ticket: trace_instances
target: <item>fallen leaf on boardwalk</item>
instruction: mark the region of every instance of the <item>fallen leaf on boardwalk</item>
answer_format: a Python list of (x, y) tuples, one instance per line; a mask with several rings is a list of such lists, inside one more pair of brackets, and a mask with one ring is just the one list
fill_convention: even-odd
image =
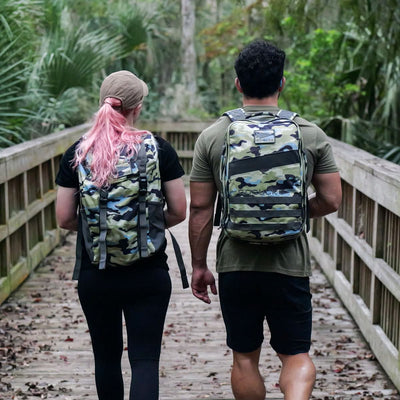
[(345, 343), (351, 343), (355, 342), (353, 340), (350, 336), (343, 335), (339, 338), (338, 342)]
[(372, 382), (376, 381), (378, 377), (378, 373), (374, 373), (373, 375), (368, 378), (366, 382)]
[(338, 360), (337, 359), (333, 368), (333, 371), (336, 373), (341, 373), (344, 369), (346, 366), (342, 361)]
[(72, 342), (75, 340), (69, 336), (67, 336), (67, 339), (66, 337), (65, 342)]
[(374, 360), (376, 359), (375, 355), (371, 353), (366, 353), (368, 354), (360, 355), (359, 358), (361, 359)]
[(323, 369), (323, 371), (322, 369), (319, 373), (323, 375), (327, 375), (327, 371)]
[(60, 355), (60, 360), (65, 361), (63, 362), (67, 362), (68, 361), (68, 357), (63, 355)]

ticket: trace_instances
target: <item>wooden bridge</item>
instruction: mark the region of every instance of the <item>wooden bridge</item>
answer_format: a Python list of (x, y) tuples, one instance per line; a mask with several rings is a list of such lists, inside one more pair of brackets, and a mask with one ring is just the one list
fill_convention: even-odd
[[(400, 226), (400, 167), (376, 158), (370, 154), (333, 140), (334, 151), (341, 171), (344, 196), (343, 203), (338, 213), (313, 221), (309, 238), (316, 263), (312, 280), (314, 314), (312, 355), (319, 371), (313, 399), (400, 399), (397, 391), (400, 387), (399, 356), (400, 332), (400, 246), (399, 242)], [(87, 127), (81, 126), (0, 151), (0, 303), (0, 392), (0, 400), (48, 398), (71, 399), (95, 399), (92, 355), (86, 326), (77, 298), (74, 282), (70, 280), (74, 255), (74, 235), (67, 235), (57, 228), (55, 220), (55, 190), (54, 179), (62, 153)], [(229, 376), (232, 356), (225, 344), (224, 330), (217, 297), (210, 306), (197, 301), (190, 292), (181, 289), (173, 254), (170, 263), (174, 286), (173, 293), (165, 327), (160, 374), (160, 399), (232, 399)], [(187, 122), (172, 124), (149, 124), (146, 128), (159, 133), (172, 143), (178, 152), (187, 173), (190, 169), (194, 141), (205, 124)], [(281, 398), (278, 384), (279, 364), (266, 344), (262, 353), (263, 375), (265, 379), (269, 398)], [(186, 224), (182, 224), (173, 229), (184, 249), (184, 257), (189, 267)], [(129, 371), (127, 357), (124, 353), (124, 368), (128, 383)], [(210, 253), (210, 265), (214, 264), (215, 254)]]

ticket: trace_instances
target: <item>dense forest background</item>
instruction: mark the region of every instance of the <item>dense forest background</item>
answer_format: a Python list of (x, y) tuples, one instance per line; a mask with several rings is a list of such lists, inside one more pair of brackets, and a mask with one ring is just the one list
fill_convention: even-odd
[(255, 38), (265, 38), (284, 48), (287, 54), (286, 72), (287, 84), (281, 99), (281, 107), (290, 109), (321, 125), (329, 135), (365, 149), (381, 157), (400, 163), (400, 0), (141, 0), (0, 0), (0, 147), (5, 147), (87, 121), (97, 108), (99, 86), (105, 75), (119, 69), (128, 69), (136, 73), (148, 83), (150, 89), (142, 117), (150, 119), (192, 119), (211, 120), (227, 109), (240, 106), (240, 98), (234, 87), (233, 62), (241, 48)]

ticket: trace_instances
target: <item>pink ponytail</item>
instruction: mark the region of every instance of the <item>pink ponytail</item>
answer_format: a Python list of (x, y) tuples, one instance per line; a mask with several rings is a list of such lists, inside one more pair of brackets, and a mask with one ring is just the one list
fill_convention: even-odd
[(121, 149), (125, 148), (128, 156), (134, 156), (138, 150), (138, 146), (142, 140), (142, 135), (146, 132), (133, 129), (127, 126), (127, 119), (122, 113), (118, 111), (121, 107), (121, 100), (111, 97), (106, 99), (96, 115), (94, 124), (78, 145), (76, 150), (74, 166), (84, 162), (88, 152), (90, 155), (90, 168), (94, 183), (98, 187), (107, 186), (111, 177), (115, 177), (115, 167), (119, 157)]

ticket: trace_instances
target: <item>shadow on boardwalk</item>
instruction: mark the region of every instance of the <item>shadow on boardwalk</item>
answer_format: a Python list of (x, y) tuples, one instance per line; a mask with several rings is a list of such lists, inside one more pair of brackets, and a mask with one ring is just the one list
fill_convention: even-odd
[[(0, 308), (0, 400), (35, 399), (97, 399), (94, 385), (93, 364), (90, 340), (85, 321), (76, 295), (76, 283), (70, 280), (73, 268), (75, 235), (70, 234), (63, 245), (55, 250), (16, 293)], [(230, 384), (231, 353), (225, 344), (225, 334), (217, 296), (209, 306), (194, 298), (189, 290), (182, 290), (174, 255), (170, 252), (170, 264), (173, 281), (173, 292), (165, 326), (160, 367), (160, 400), (219, 399), (232, 399)], [(394, 387), (377, 362), (353, 321), (342, 305), (318, 268), (314, 268), (312, 286), (314, 310), (313, 343), (311, 351), (318, 370), (316, 386), (313, 395), (313, 399), (400, 399)], [(268, 330), (261, 355), (262, 371), (265, 380), (269, 399), (281, 399), (278, 381), (280, 367), (277, 358), (268, 346)], [(172, 229), (181, 244), (187, 267), (190, 267), (186, 223)], [(123, 356), (123, 364), (126, 387), (129, 383), (129, 369), (126, 351)], [(214, 265), (216, 232), (209, 253), (209, 266)]]

